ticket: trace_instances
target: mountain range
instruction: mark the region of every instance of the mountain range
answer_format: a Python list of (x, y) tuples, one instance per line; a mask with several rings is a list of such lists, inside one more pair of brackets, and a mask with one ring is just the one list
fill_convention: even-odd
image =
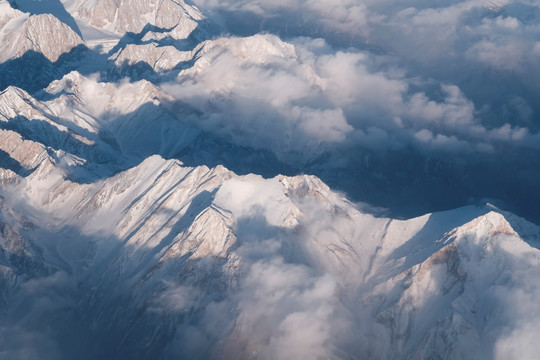
[[(515, 30), (534, 40), (540, 12), (537, 2), (454, 1), (427, 11), (420, 0), (403, 9), (388, 5), (394, 1), (293, 2), (287, 6), (256, 1), (229, 2), (166, 0), (0, 0), (0, 359), (535, 359), (540, 348), (536, 339), (540, 331), (540, 230), (537, 211), (538, 149), (536, 83), (516, 70), (489, 40), (494, 26), (506, 37)], [(441, 66), (435, 46), (419, 32), (438, 21), (437, 30), (458, 18), (468, 23), (471, 41), (451, 48), (462, 69)], [(388, 31), (402, 31), (405, 23), (421, 25), (407, 30), (412, 45), (422, 40), (424, 55), (414, 54), (389, 38)], [(534, 69), (539, 42), (533, 40), (537, 49), (516, 60), (521, 69)]]

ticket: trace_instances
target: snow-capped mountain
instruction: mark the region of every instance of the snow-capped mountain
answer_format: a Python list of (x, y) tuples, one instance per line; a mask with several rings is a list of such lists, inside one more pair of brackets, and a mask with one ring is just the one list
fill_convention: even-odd
[[(0, 61), (4, 62), (8, 60), (19, 58), (28, 52), (35, 52), (41, 54), (47, 59), (52, 62), (56, 62), (62, 54), (66, 53), (78, 45), (82, 43), (81, 38), (69, 27), (50, 14), (33, 15), (29, 16), (21, 13), (20, 16), (15, 17), (6, 22), (2, 29), (2, 44)], [(56, 38), (58, 42), (52, 43), (50, 38)]]
[[(489, 208), (468, 207), (404, 221), (377, 218), (363, 213), (312, 176), (264, 178), (254, 175), (238, 176), (224, 168), (186, 167), (180, 162), (153, 156), (131, 169), (93, 183), (81, 184), (66, 179), (64, 166), (82, 166), (71, 155), (57, 151), (51, 157), (42, 145), (22, 138), (12, 131), (2, 131), (2, 150), (21, 167), (6, 177), (2, 214), (3, 222), (3, 281), (6, 291), (6, 324), (17, 313), (25, 282), (58, 281), (74, 282), (78, 286), (66, 290), (73, 318), (90, 335), (91, 343), (78, 338), (79, 346), (88, 347), (88, 357), (167, 357), (182, 349), (184, 356), (215, 356), (223, 351), (231, 358), (249, 358), (256, 351), (262, 359), (293, 356), (283, 342), (296, 338), (307, 340), (304, 330), (316, 325), (325, 343), (325, 356), (368, 354), (380, 358), (440, 356), (444, 358), (466, 357), (486, 358), (496, 344), (512, 356), (511, 343), (523, 327), (535, 324), (520, 310), (513, 316), (512, 297), (535, 296), (540, 252), (523, 240), (537, 245), (540, 230), (528, 222)], [(197, 326), (196, 344), (188, 344), (181, 334)], [(57, 341), (68, 325), (60, 323), (49, 341)], [(299, 357), (309, 357), (312, 347), (297, 349)], [(337, 337), (350, 327), (358, 332)], [(21, 356), (23, 349), (13, 349), (12, 356)], [(280, 294), (289, 287), (300, 293)], [(285, 283), (273, 276), (291, 276)], [(508, 333), (501, 337), (501, 322)]]
[[(403, 219), (390, 216), (396, 211), (350, 200), (351, 194), (363, 194), (361, 200), (393, 196), (392, 185), (402, 179), (401, 195), (387, 204), (407, 202), (425, 184), (423, 197), (401, 207), (425, 206), (440, 196), (454, 197), (452, 204), (476, 189), (473, 167), (493, 169), (481, 159), (504, 149), (508, 158), (525, 150), (508, 148), (506, 141), (523, 141), (530, 157), (519, 161), (536, 163), (535, 133), (518, 125), (494, 124), (488, 127), (475, 116), (482, 112), (457, 86), (444, 84), (428, 95), (434, 79), (410, 79), (383, 50), (334, 49), (325, 40), (305, 37), (286, 39), (272, 33), (228, 36), (226, 13), (216, 16), (214, 2), (196, 1), (197, 6), (180, 1), (68, 0), (45, 2), (0, 1), (0, 359), (510, 359), (534, 359), (539, 349), (535, 340), (540, 331), (540, 226), (485, 202)], [(305, 23), (315, 13), (342, 24), (324, 23), (324, 30), (341, 31), (344, 38), (355, 15), (379, 11), (378, 6), (337, 4), (333, 10), (305, 1)], [(503, 3), (488, 7), (502, 27), (515, 29), (506, 17), (520, 16), (535, 24), (530, 6)], [(239, 2), (240, 14), (263, 16), (281, 11), (278, 3)], [(458, 144), (475, 161), (451, 161)], [(392, 26), (415, 10), (410, 8), (392, 15)], [(489, 194), (505, 184), (503, 176), (500, 184), (484, 184)], [(434, 159), (420, 163), (424, 147)], [(388, 163), (370, 164), (378, 159), (389, 159)], [(526, 113), (526, 103), (514, 101)]]
[(203, 17), (199, 10), (195, 7), (187, 5), (184, 1), (168, 0), (138, 1), (134, 2), (123, 0), (119, 1), (113, 0), (102, 0), (92, 1), (80, 0), (69, 6), (76, 11), (72, 12), (74, 17), (88, 22), (91, 26), (122, 34), (127, 32), (140, 33), (147, 24), (163, 29), (169, 30), (171, 35), (177, 39), (182, 39), (187, 38), (192, 31), (197, 27), (197, 22), (203, 19)]

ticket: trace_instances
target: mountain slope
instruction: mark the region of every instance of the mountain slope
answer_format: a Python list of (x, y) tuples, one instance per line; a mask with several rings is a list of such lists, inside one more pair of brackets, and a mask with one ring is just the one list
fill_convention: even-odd
[[(96, 345), (88, 354), (117, 358), (159, 358), (183, 349), (188, 356), (215, 356), (221, 352), (233, 358), (249, 358), (252, 351), (259, 352), (260, 358), (325, 356), (340, 357), (339, 353), (369, 353), (379, 358), (467, 357), (471, 350), (478, 358), (491, 358), (490, 354), (512, 354), (511, 338), (501, 336), (499, 324), (511, 309), (509, 294), (532, 288), (536, 297), (534, 281), (540, 251), (524, 243), (503, 216), (486, 208), (466, 208), (404, 221), (375, 218), (360, 212), (312, 176), (266, 179), (251, 175), (239, 177), (223, 168), (185, 167), (177, 161), (151, 157), (132, 169), (94, 183), (80, 184), (65, 179), (60, 165), (68, 154), (56, 153), (57, 159), (44, 155), (41, 145), (17, 139), (16, 133), (6, 131), (16, 144), (2, 149), (32, 172), (14, 185), (6, 185), (7, 211), (28, 216), (26, 230), (6, 230), (5, 240), (18, 239), (42, 250), (30, 262), (73, 278), (80, 285), (68, 295), (77, 304), (76, 317)], [(322, 332), (310, 339), (314, 345), (290, 353), (283, 342), (325, 322)], [(7, 263), (6, 273), (23, 273), (14, 280), (6, 275), (3, 283), (38, 281), (45, 275), (34, 275), (35, 264), (17, 268)], [(271, 299), (261, 295), (289, 287), (294, 292)], [(504, 318), (510, 333), (519, 332), (522, 321), (509, 322)], [(190, 346), (182, 336), (193, 327), (198, 329)], [(385, 335), (376, 343), (365, 343), (375, 330)], [(35, 160), (29, 163), (19, 155), (23, 145)], [(357, 329), (357, 336), (334, 337), (351, 327)], [(24, 286), (6, 301), (14, 308)], [(478, 303), (484, 301), (486, 292), (494, 294), (478, 315)], [(137, 355), (138, 344), (146, 344), (146, 355)], [(306, 318), (304, 306), (320, 315)], [(262, 321), (266, 330), (247, 330)], [(7, 194), (27, 193), (27, 201)], [(254, 310), (260, 307), (271, 309), (265, 316)], [(285, 338), (275, 337), (274, 331), (285, 331)], [(24, 229), (22, 220), (17, 221), (14, 229)], [(13, 252), (12, 248), (4, 244), (4, 251)], [(355, 348), (355, 341), (366, 345)]]
[[(0, 30), (2, 47), (0, 49), (1, 51), (0, 62), (18, 58), (31, 51), (43, 54), (45, 58), (52, 62), (56, 62), (61, 55), (68, 52), (75, 47), (82, 44), (82, 39), (69, 27), (50, 14), (34, 15), (29, 16), (15, 11), (9, 11), (15, 16), (8, 21), (4, 20), (5, 24)], [(56, 39), (54, 44), (50, 42), (52, 38)], [(10, 6), (4, 4), (3, 7)]]

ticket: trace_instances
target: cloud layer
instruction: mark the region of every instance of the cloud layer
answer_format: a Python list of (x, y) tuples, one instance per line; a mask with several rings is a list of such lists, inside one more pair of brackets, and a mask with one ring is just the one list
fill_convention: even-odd
[[(380, 200), (389, 189), (402, 188), (390, 197), (402, 196), (404, 183), (412, 184), (411, 198), (422, 198), (422, 188), (442, 194), (452, 190), (435, 186), (454, 176), (457, 203), (444, 199), (426, 207), (421, 205), (413, 212), (396, 212), (403, 217), (466, 203), (466, 199), (497, 198), (517, 213), (534, 218), (523, 195), (507, 188), (512, 179), (502, 177), (488, 186), (477, 185), (494, 182), (492, 174), (502, 168), (513, 168), (516, 188), (525, 188), (531, 177), (530, 168), (538, 165), (540, 106), (537, 100), (539, 90), (539, 3), (534, 1), (462, 1), (440, 2), (416, 1), (292, 1), (199, 1), (194, 2), (211, 20), (224, 24), (226, 30), (214, 40), (203, 46), (194, 67), (181, 73), (176, 82), (164, 86), (187, 110), (178, 111), (181, 117), (204, 129), (241, 145), (273, 152), (283, 161), (307, 172), (315, 174), (359, 200), (378, 201), (358, 193), (359, 186), (378, 188)], [(369, 179), (353, 190), (342, 179)], [(336, 168), (341, 170), (340, 180), (326, 173)], [(429, 169), (433, 161), (436, 168), (419, 175), (417, 169)], [(409, 168), (394, 169), (404, 158)], [(385, 199), (375, 205), (397, 207)], [(473, 179), (466, 181), (460, 171)], [(432, 197), (418, 201), (431, 203)], [(533, 178), (539, 180), (540, 175), (534, 172)]]
[[(177, 84), (165, 85), (165, 90), (195, 111), (188, 119), (196, 125), (241, 144), (273, 151), (287, 162), (292, 153), (305, 162), (336, 145), (356, 146), (380, 150), (398, 149), (410, 146), (430, 152), (455, 153), (481, 153), (492, 152), (502, 144), (514, 143), (527, 147), (537, 147), (536, 138), (528, 128), (513, 124), (511, 120), (495, 127), (484, 124), (480, 110), (456, 85), (444, 83), (430, 85), (428, 79), (407, 78), (405, 70), (391, 65), (388, 57), (353, 49), (335, 51), (322, 39), (295, 38), (292, 43), (284, 43), (272, 35), (258, 35), (248, 38), (231, 38), (216, 40), (203, 49), (196, 66), (180, 74)], [(524, 101), (513, 100), (525, 116), (532, 111)]]

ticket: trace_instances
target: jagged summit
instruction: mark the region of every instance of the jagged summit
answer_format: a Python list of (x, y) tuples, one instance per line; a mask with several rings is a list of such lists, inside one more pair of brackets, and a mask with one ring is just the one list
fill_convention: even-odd
[[(1, 36), (0, 59), (1, 62), (12, 59), (18, 58), (31, 51), (39, 53), (45, 56), (49, 61), (54, 62), (58, 60), (61, 55), (67, 53), (75, 47), (83, 43), (82, 39), (69, 27), (50, 14), (30, 15), (20, 13), (20, 15), (12, 18), (6, 22), (0, 31)], [(12, 12), (18, 15), (20, 12)]]
[(177, 67), (180, 63), (186, 62), (192, 59), (192, 51), (181, 51), (173, 46), (160, 46), (154, 43), (142, 45), (129, 44), (124, 48), (112, 55), (110, 59), (114, 61), (115, 65), (120, 68), (127, 65), (131, 66), (143, 63), (148, 65), (154, 72), (160, 73), (172, 70)]
[(470, 223), (463, 226), (460, 231), (464, 233), (469, 232), (474, 232), (480, 237), (490, 238), (499, 235), (506, 235), (516, 237), (518, 237), (518, 235), (515, 231), (510, 224), (500, 212), (492, 211), (487, 214), (475, 220)]
[(183, 1), (163, 0), (142, 1), (112, 0), (82, 1), (78, 0), (74, 16), (88, 21), (92, 26), (122, 34), (127, 32), (140, 33), (147, 24), (153, 25), (159, 28), (170, 30), (170, 35), (177, 39), (185, 39), (197, 26), (197, 22), (204, 18), (198, 9), (192, 6), (187, 5)]

